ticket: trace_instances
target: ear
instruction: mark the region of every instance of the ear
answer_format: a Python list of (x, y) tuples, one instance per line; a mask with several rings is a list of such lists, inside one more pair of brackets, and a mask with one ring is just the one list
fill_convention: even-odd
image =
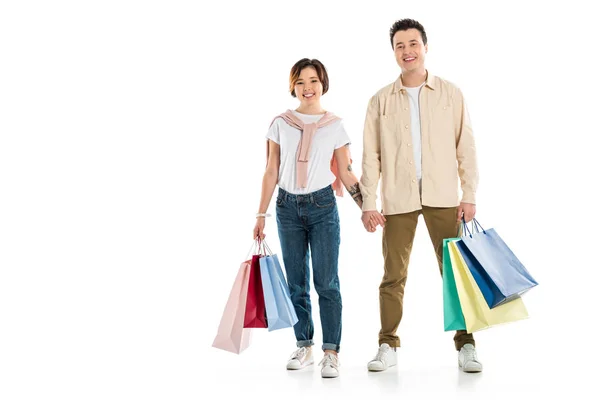
[(428, 45), (423, 46), (425, 47), (425, 53), (429, 52), (428, 51)]

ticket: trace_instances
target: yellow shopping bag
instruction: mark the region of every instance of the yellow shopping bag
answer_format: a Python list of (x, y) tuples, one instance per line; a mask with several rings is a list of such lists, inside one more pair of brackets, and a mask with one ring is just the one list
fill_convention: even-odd
[(449, 242), (448, 245), (453, 273), (455, 279), (460, 303), (465, 320), (467, 333), (470, 333), (500, 324), (511, 322), (528, 318), (528, 313), (522, 299), (519, 297), (514, 300), (490, 309), (483, 295), (464, 260), (455, 242)]

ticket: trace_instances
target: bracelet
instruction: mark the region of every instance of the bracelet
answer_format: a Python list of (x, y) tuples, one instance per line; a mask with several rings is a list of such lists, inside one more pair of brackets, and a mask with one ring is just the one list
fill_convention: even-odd
[(256, 216), (256, 218), (263, 217), (271, 217), (271, 214), (265, 213), (257, 213)]

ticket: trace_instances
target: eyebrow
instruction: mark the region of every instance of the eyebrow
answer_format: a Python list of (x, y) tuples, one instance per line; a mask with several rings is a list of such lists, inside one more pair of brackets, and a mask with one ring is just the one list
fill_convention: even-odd
[[(309, 78), (307, 79), (318, 79), (318, 77), (314, 76)], [(299, 81), (304, 80), (302, 78), (298, 78), (297, 81)]]
[[(410, 39), (412, 40), (409, 40), (409, 43), (413, 42), (417, 42), (418, 44), (418, 41), (414, 39)], [(396, 45), (403, 44), (405, 43), (403, 42), (397, 42)]]

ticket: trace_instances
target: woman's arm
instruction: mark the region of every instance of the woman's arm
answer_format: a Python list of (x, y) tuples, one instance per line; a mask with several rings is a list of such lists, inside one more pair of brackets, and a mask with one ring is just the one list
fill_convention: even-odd
[(351, 161), (349, 147), (350, 146), (346, 145), (335, 150), (334, 153), (338, 167), (340, 178), (344, 186), (350, 194), (359, 207), (362, 209), (363, 200), (359, 185), (359, 181), (352, 171)]
[[(279, 169), (280, 165), (280, 146), (272, 140), (268, 140), (269, 151), (269, 155), (265, 172), (263, 178), (262, 185), (261, 198), (258, 213), (262, 214), (266, 213), (276, 186), (278, 182)], [(264, 240), (265, 234), (264, 236), (265, 216), (257, 217), (257, 219), (253, 234), (254, 239), (259, 238)]]

